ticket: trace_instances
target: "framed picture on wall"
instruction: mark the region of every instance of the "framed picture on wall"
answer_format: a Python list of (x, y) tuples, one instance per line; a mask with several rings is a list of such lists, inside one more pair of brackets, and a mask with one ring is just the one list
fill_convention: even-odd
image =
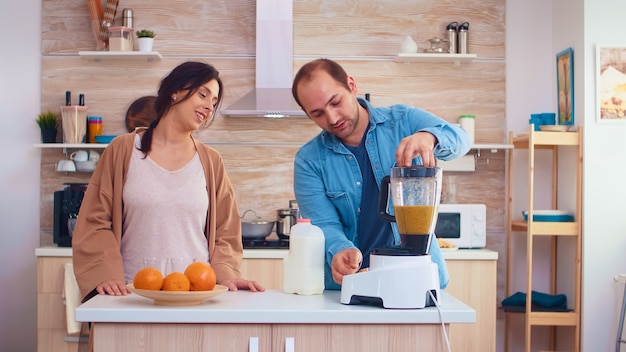
[(573, 68), (574, 64), (573, 59), (573, 51), (571, 47), (560, 52), (556, 55), (557, 83), (558, 108), (557, 123), (560, 125), (574, 125), (574, 101), (573, 97), (574, 93), (574, 85)]
[(618, 45), (598, 45), (596, 49), (596, 64), (597, 68), (596, 77), (597, 99), (598, 108), (597, 111), (597, 121), (603, 123), (626, 122), (626, 44)]

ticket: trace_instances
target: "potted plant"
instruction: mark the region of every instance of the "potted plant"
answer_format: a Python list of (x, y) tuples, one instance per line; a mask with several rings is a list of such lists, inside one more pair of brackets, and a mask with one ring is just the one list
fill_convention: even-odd
[(137, 31), (136, 30), (136, 34), (138, 39), (139, 47), (139, 51), (146, 52), (151, 52), (152, 50), (153, 42), (156, 35), (154, 31), (146, 29), (142, 29)]
[(37, 119), (35, 121), (38, 125), (41, 131), (41, 138), (43, 143), (55, 143), (56, 139), (58, 120), (58, 114), (55, 112), (49, 111), (44, 113), (39, 114)]

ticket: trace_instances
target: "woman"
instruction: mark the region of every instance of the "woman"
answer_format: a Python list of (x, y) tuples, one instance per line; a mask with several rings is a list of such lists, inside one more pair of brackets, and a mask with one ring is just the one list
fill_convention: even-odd
[(223, 85), (217, 70), (210, 65), (199, 62), (185, 62), (174, 69), (162, 80), (154, 103), (156, 118), (150, 126), (116, 137), (104, 151), (91, 178), (81, 206), (72, 242), (74, 270), (84, 301), (97, 294), (124, 295), (129, 293), (125, 285), (143, 265), (143, 258), (201, 258), (209, 261), (216, 273), (218, 283), (227, 286), (229, 290), (246, 289), (253, 291), (265, 291), (259, 283), (241, 278), (239, 268), (242, 258), (241, 225), (234, 191), (219, 153), (195, 139), (191, 134), (202, 126), (208, 127), (212, 122), (223, 98)]

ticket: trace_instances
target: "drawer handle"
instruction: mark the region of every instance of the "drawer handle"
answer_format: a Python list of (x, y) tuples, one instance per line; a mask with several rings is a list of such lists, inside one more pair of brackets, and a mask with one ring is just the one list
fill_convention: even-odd
[(258, 343), (259, 345), (259, 338), (257, 337), (250, 337), (249, 342), (249, 352), (258, 352), (259, 350)]
[(285, 342), (285, 352), (295, 352), (295, 341), (294, 337), (286, 337)]

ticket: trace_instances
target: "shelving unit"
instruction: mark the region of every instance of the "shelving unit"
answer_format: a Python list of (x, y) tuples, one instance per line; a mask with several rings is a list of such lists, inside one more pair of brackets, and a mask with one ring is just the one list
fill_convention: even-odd
[(420, 62), (424, 63), (447, 62), (451, 62), (457, 65), (463, 63), (470, 62), (477, 58), (477, 54), (460, 54), (438, 53), (398, 53), (394, 61), (402, 63), (409, 63)]
[(134, 51), (79, 51), (78, 55), (84, 59), (97, 61), (110, 60), (144, 60), (149, 62), (153, 61), (157, 61), (162, 59), (162, 55), (158, 52), (154, 51), (150, 52)]
[[(573, 351), (580, 351), (581, 268), (582, 236), (581, 218), (582, 214), (582, 127), (573, 132), (554, 132), (534, 131), (534, 126), (530, 125), (529, 133), (517, 136), (510, 132), (508, 137), (513, 148), (508, 151), (508, 215), (507, 273), (506, 291), (508, 297), (513, 293), (511, 288), (512, 274), (512, 239), (515, 233), (525, 232), (526, 236), (526, 301), (524, 313), (505, 312), (505, 350), (509, 350), (509, 320), (512, 314), (525, 314), (525, 352), (531, 352), (531, 327), (536, 326), (550, 326), (549, 349), (555, 352), (557, 343), (556, 327), (571, 327), (573, 331), (572, 338)], [(552, 154), (552, 189), (551, 196), (552, 210), (558, 210), (559, 178), (559, 155), (565, 148), (574, 148), (576, 153), (575, 170), (567, 170), (571, 174), (575, 174), (575, 189), (570, 191), (575, 192), (575, 213), (573, 222), (542, 222), (534, 221), (535, 154), (536, 150), (549, 150)], [(550, 236), (551, 243), (550, 254), (550, 294), (557, 294), (557, 255), (564, 252), (558, 250), (560, 237), (574, 238), (574, 244), (573, 263), (567, 267), (572, 276), (573, 290), (572, 294), (567, 296), (568, 307), (569, 311), (560, 312), (533, 311), (531, 302), (533, 287), (533, 241), (538, 236)], [(523, 174), (523, 172), (515, 173), (512, 158), (514, 152), (524, 149), (528, 151), (528, 221), (512, 219), (513, 176)]]
[(35, 148), (46, 149), (65, 149), (94, 148), (98, 148), (102, 149), (106, 148), (109, 144), (97, 143), (77, 143), (73, 144), (65, 143), (39, 143), (34, 145)]

